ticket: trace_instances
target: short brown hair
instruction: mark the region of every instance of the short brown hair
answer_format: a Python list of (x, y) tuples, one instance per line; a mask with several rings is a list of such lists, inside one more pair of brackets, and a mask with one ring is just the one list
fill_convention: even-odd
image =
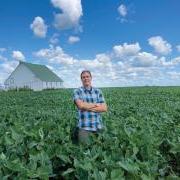
[(81, 80), (82, 78), (82, 74), (85, 73), (89, 73), (90, 77), (92, 77), (91, 72), (88, 70), (83, 70), (81, 73)]

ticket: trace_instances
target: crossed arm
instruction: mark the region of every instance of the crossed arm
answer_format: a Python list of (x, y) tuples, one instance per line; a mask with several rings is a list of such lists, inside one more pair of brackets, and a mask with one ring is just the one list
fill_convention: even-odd
[(83, 102), (82, 100), (78, 99), (79, 100), (75, 100), (75, 103), (78, 108), (78, 109), (87, 111), (98, 112), (105, 112), (107, 111), (107, 107), (106, 103), (91, 103)]

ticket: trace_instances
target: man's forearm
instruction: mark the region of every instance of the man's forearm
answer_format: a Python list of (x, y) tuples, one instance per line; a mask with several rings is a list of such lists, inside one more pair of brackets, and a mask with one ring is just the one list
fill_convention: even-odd
[(99, 107), (94, 107), (90, 109), (90, 111), (95, 112), (106, 112), (107, 110), (107, 108), (102, 106), (97, 106)]
[(91, 103), (83, 102), (81, 105), (81, 109), (84, 110), (88, 111), (91, 110), (91, 109), (96, 107), (97, 105), (95, 103)]
[(107, 110), (107, 105), (105, 103), (99, 104), (101, 103), (91, 103), (80, 101), (76, 101), (76, 106), (77, 104), (78, 109), (86, 111), (99, 112), (106, 112)]
[(99, 104), (98, 106), (94, 107), (91, 108), (90, 111), (95, 112), (106, 112), (107, 110), (107, 105), (105, 104)]

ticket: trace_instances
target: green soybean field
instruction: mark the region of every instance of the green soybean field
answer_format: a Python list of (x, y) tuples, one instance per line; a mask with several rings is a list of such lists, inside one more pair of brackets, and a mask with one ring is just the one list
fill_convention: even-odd
[(180, 179), (180, 87), (126, 87), (122, 88), (101, 88), (108, 106), (108, 112), (102, 114), (104, 129), (98, 136), (92, 136), (88, 144), (77, 144), (73, 137), (73, 131), (77, 121), (77, 110), (72, 99), (73, 89), (46, 90), (38, 92), (28, 91), (14, 91), (0, 92), (0, 179), (4, 180), (9, 179), (55, 179), (110, 180), (131, 179), (135, 180), (172, 179)]

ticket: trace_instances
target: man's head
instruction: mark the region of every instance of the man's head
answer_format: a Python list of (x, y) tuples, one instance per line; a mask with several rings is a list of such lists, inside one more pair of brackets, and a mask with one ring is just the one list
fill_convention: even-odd
[(85, 70), (81, 72), (81, 80), (83, 84), (84, 87), (90, 87), (91, 86), (92, 76), (90, 71), (86, 70)]

